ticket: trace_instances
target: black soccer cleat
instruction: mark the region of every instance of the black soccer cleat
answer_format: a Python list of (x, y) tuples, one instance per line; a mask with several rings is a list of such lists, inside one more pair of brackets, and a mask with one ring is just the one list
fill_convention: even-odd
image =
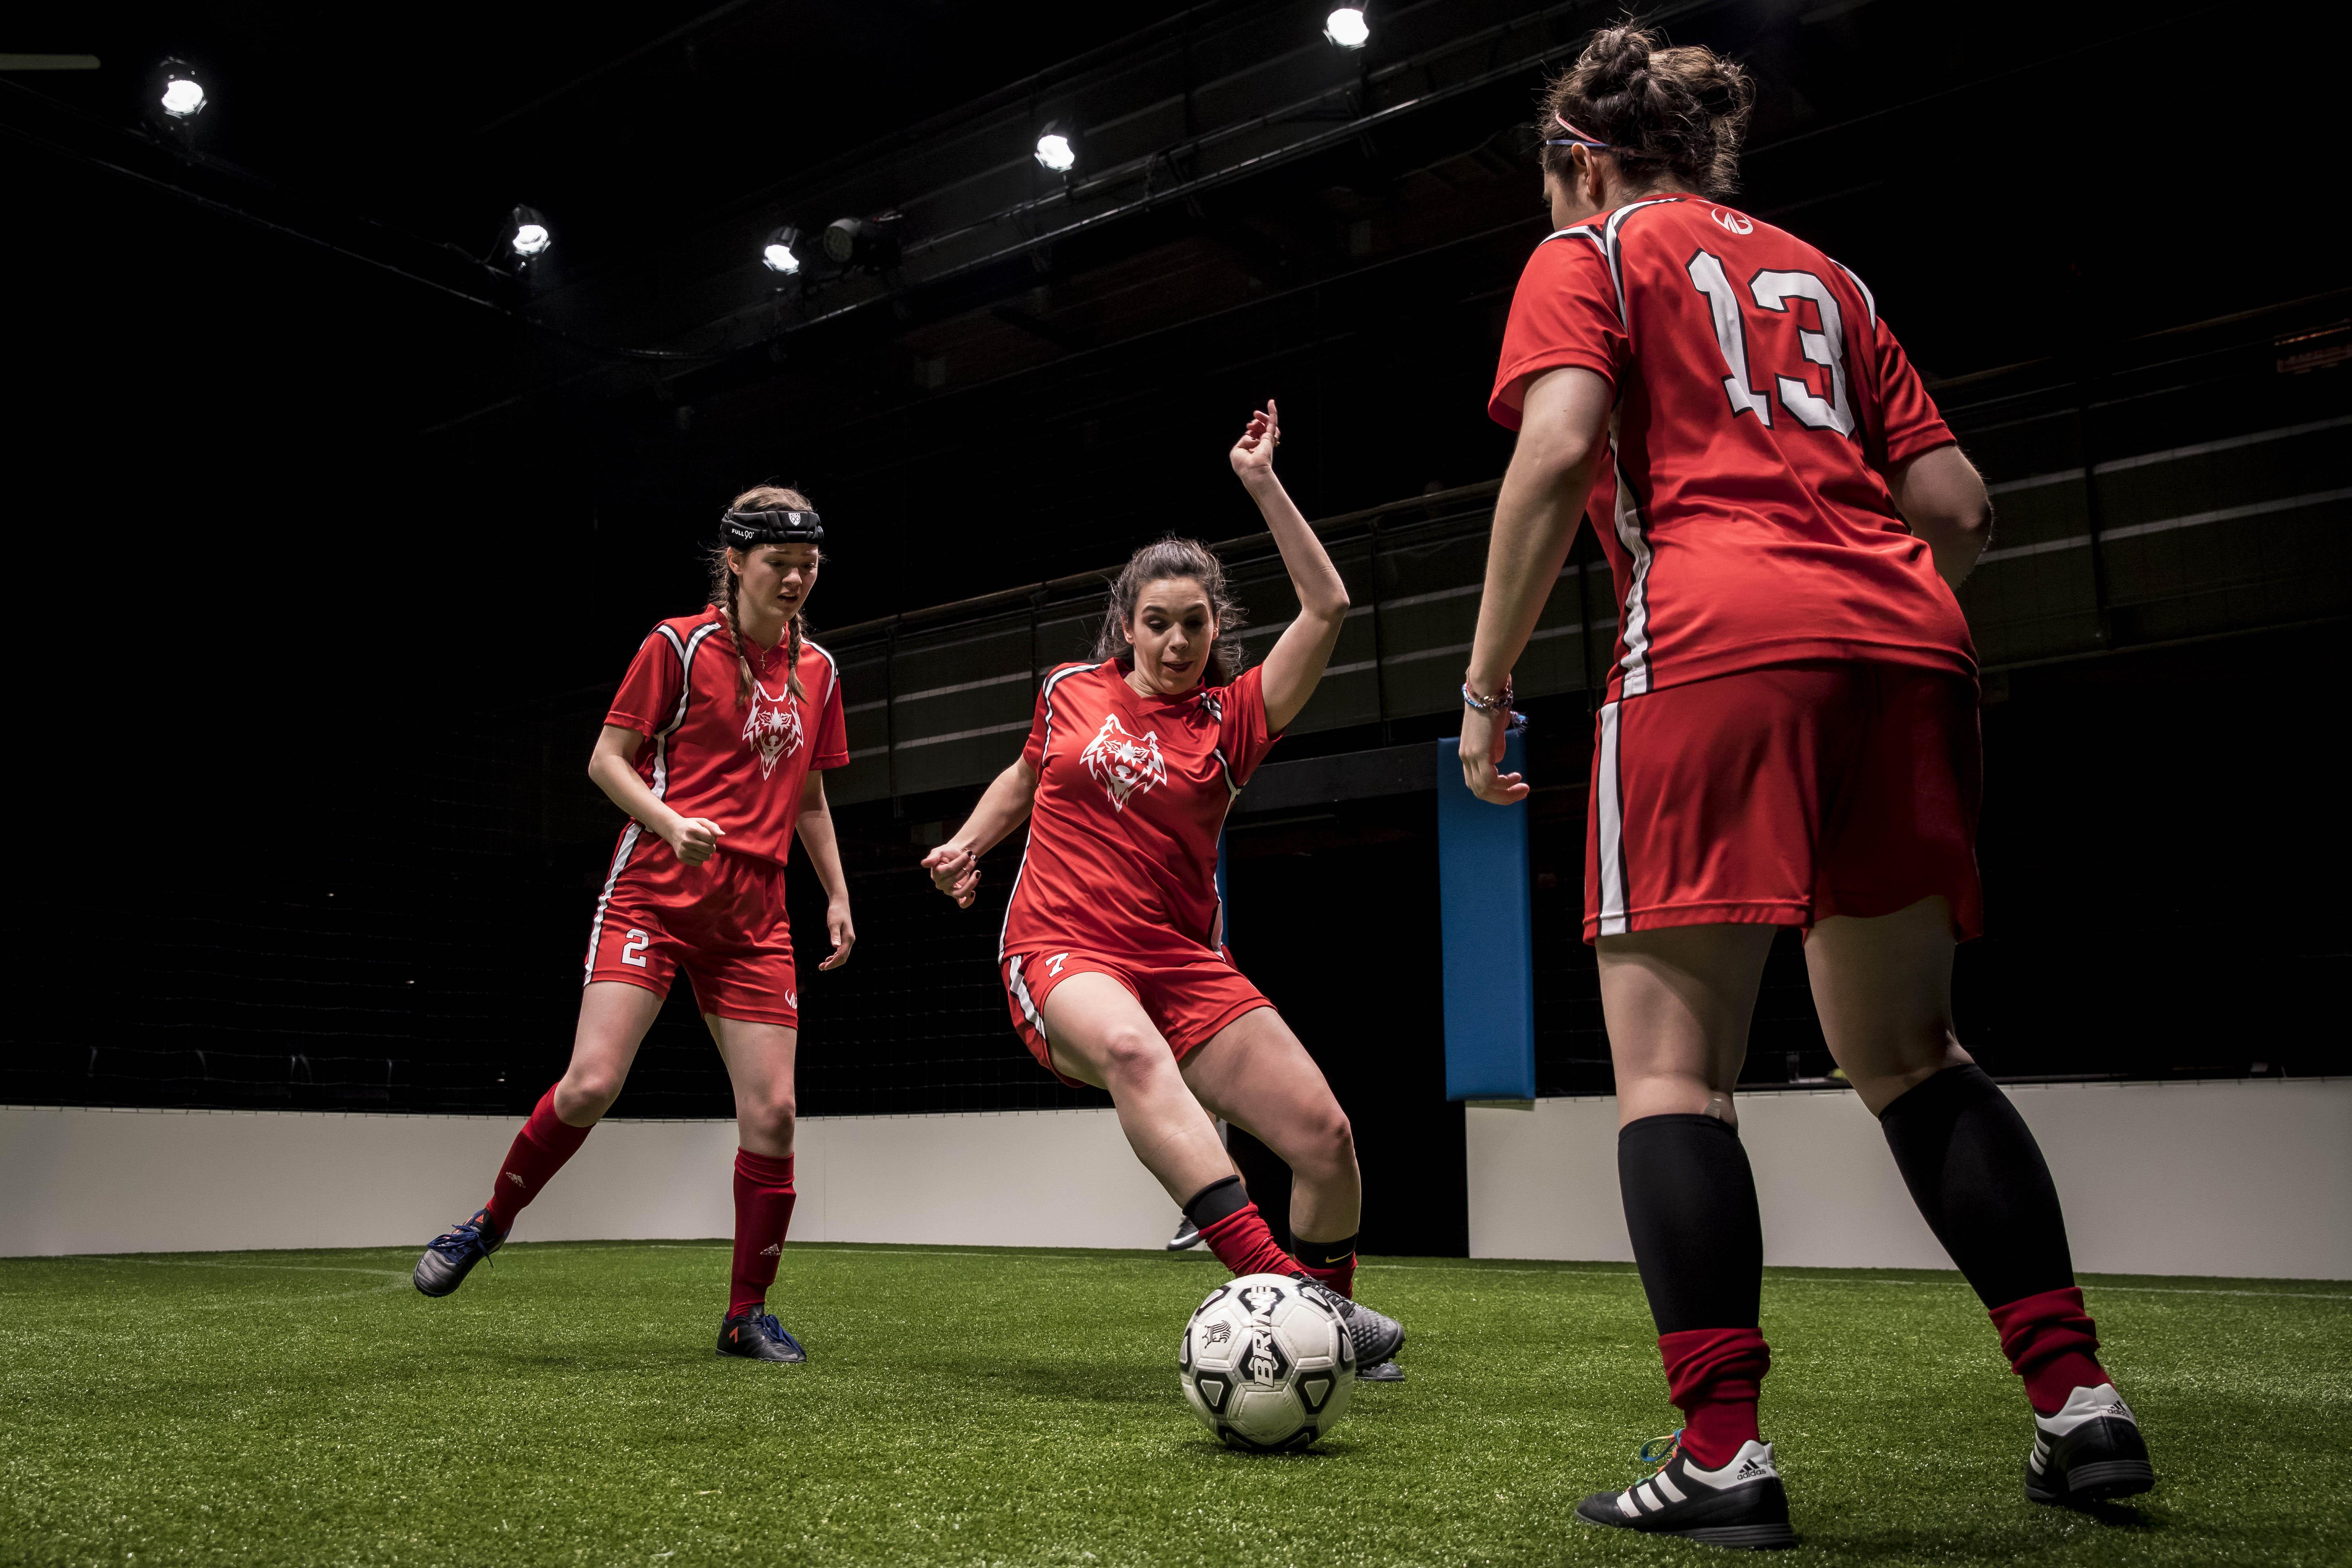
[(2093, 1388), (2075, 1387), (2063, 1410), (2050, 1417), (2036, 1416), (2036, 1442), (2026, 1461), (2025, 1488), (2029, 1500), (2042, 1503), (2071, 1504), (2103, 1501), (2151, 1490), (2155, 1479), (2149, 1454), (2132, 1411), (2110, 1384)]
[(1189, 1250), (1200, 1245), (1202, 1239), (1201, 1233), (1189, 1217), (1180, 1217), (1179, 1224), (1171, 1240), (1165, 1244), (1165, 1250), (1171, 1253), (1178, 1253)]
[(1404, 1373), (1393, 1365), (1393, 1359), (1403, 1348), (1407, 1333), (1401, 1323), (1338, 1292), (1301, 1270), (1290, 1276), (1307, 1289), (1317, 1292), (1339, 1315), (1355, 1349), (1359, 1380), (1380, 1382), (1402, 1382)]
[(804, 1363), (808, 1358), (803, 1347), (772, 1315), (755, 1309), (725, 1320), (717, 1344), (717, 1354), (776, 1363)]
[(450, 1231), (434, 1238), (415, 1266), (413, 1278), (416, 1289), (428, 1298), (441, 1298), (455, 1291), (477, 1264), (484, 1261), (502, 1246), (507, 1237), (491, 1224), (485, 1209)]
[[(1697, 1467), (1676, 1442), (1668, 1451), (1665, 1462), (1654, 1475), (1622, 1492), (1593, 1494), (1578, 1505), (1576, 1516), (1588, 1522), (1642, 1532), (1672, 1535), (1727, 1548), (1765, 1550), (1794, 1547), (1797, 1540), (1790, 1523), (1786, 1494), (1769, 1444), (1751, 1440), (1721, 1469), (1709, 1471)], [(1643, 1445), (1643, 1458), (1648, 1460), (1651, 1445)]]

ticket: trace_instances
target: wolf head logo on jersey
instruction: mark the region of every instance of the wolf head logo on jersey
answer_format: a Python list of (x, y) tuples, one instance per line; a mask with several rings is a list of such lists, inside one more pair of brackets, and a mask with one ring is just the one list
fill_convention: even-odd
[(743, 730), (743, 738), (759, 752), (762, 778), (770, 776), (778, 761), (796, 752), (803, 741), (803, 728), (798, 709), (788, 693), (781, 700), (770, 698), (763, 688), (754, 686), (754, 700)]
[(1166, 770), (1154, 731), (1137, 737), (1125, 730), (1115, 714), (1107, 715), (1099, 730), (1082, 752), (1082, 761), (1088, 773), (1102, 784), (1115, 807), (1122, 811), (1131, 795), (1147, 792), (1166, 780)]

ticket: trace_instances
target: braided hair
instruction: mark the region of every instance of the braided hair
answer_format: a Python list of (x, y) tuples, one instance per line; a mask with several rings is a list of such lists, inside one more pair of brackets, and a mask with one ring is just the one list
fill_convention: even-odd
[[(756, 681), (738, 620), (738, 602), (740, 587), (740, 575), (730, 565), (728, 546), (715, 547), (709, 556), (710, 577), (709, 602), (719, 611), (739, 668), (739, 703), (747, 708), (752, 705)], [(806, 511), (815, 510), (812, 503), (797, 490), (781, 486), (761, 485), (739, 494), (729, 506), (730, 510), (779, 509)], [(792, 696), (805, 702), (809, 696), (799, 676), (800, 657), (806, 632), (803, 613), (797, 611), (789, 618), (787, 631), (787, 685)]]

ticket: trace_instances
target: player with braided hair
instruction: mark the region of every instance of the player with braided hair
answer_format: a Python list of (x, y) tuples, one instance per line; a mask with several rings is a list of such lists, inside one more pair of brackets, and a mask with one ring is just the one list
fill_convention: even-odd
[(1763, 1254), (1759, 1204), (1733, 1099), (1774, 928), (1800, 928), (1826, 1041), (1885, 1138), (1921, 1212), (1988, 1309), (2034, 1415), (2025, 1490), (2036, 1501), (2086, 1501), (2145, 1491), (2154, 1478), (2137, 1426), (2099, 1363), (2048, 1167), (2018, 1111), (1958, 1043), (1950, 1004), (1954, 947), (1982, 926), (1974, 839), (1981, 776), (1974, 649), (1954, 591), (1983, 550), (1991, 515), (1986, 490), (1858, 277), (1811, 246), (1728, 204), (1751, 89), (1736, 64), (1631, 25), (1602, 30), (1543, 103), (1544, 187), (1556, 231), (1529, 260), (1514, 299), (1489, 411), (1519, 437), (1497, 500), (1483, 600), (1466, 679), (1461, 761), (1473, 793), (1497, 804), (1526, 797), (1524, 780), (1497, 773), (1510, 703), (1510, 678), (1589, 509), (1619, 595), (1616, 656), (1598, 712), (1588, 826), (1585, 940), (1594, 943), (1619, 1099), (1621, 1196), (1683, 1432), (1654, 1476), (1579, 1505), (1590, 1522), (1754, 1548), (1791, 1544), (1788, 1502), (1757, 1417), (1769, 1353), (1759, 1326)]
[(734, 1168), (736, 1231), (730, 1299), (718, 1342), (719, 1353), (767, 1362), (803, 1362), (804, 1350), (765, 1308), (794, 1202), (793, 1147), (798, 997), (784, 892), (784, 865), (796, 833), (828, 897), (829, 971), (846, 962), (856, 938), (822, 773), (847, 763), (843, 702), (833, 658), (805, 636), (804, 609), (821, 567), (822, 523), (803, 495), (768, 485), (738, 495), (722, 520), (705, 610), (660, 623), (641, 647), (609, 710), (588, 773), (628, 817), (594, 910), (572, 1063), (516, 1136), (482, 1210), (428, 1246), (414, 1274), (420, 1292), (445, 1297), (509, 1236), (517, 1216), (573, 1153), (619, 1094), (639, 1046), (683, 969), (733, 1082), (740, 1143)]
[[(1228, 459), (1266, 520), (1300, 605), (1259, 667), (1243, 668), (1240, 615), (1217, 557), (1196, 541), (1166, 538), (1138, 550), (1112, 586), (1093, 658), (1055, 668), (1042, 681), (1024, 752), (990, 786), (965, 824), (924, 861), (940, 889), (969, 908), (980, 876), (978, 858), (1028, 819), (1031, 828), (1000, 938), (999, 966), (1013, 1025), (1041, 1065), (1063, 1079), (1108, 1090), (1131, 1146), (1217, 1258), (1237, 1275), (1282, 1272), (1323, 1287), (1349, 1327), (1362, 1378), (1394, 1382), (1403, 1328), (1352, 1299), (1361, 1190), (1349, 1123), (1312, 1058), (1226, 950), (1215, 879), (1218, 838), (1234, 798), (1318, 684), (1349, 609), (1338, 571), (1274, 474), (1278, 413), (1272, 400), (1248, 421)], [(1291, 1166), (1294, 1255), (1284, 1251), (1246, 1192), (1212, 1117), (1245, 1128)]]

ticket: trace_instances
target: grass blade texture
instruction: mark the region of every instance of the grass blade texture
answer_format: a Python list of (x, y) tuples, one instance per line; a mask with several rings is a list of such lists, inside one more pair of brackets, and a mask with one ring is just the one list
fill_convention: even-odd
[[(729, 1251), (719, 1243), (510, 1246), (451, 1299), (425, 1301), (408, 1286), (409, 1250), (0, 1259), (0, 1563), (842, 1563), (1335, 1565), (1715, 1562), (1705, 1549), (1589, 1528), (1569, 1517), (1581, 1494), (1637, 1479), (1636, 1446), (1674, 1427), (1637, 1280), (1625, 1266), (1370, 1259), (1361, 1293), (1411, 1326), (1408, 1383), (1361, 1388), (1348, 1420), (1313, 1453), (1268, 1459), (1225, 1452), (1186, 1413), (1175, 1385), (1178, 1330), (1222, 1271), (1204, 1256), (818, 1246), (790, 1247), (772, 1304), (814, 1357), (803, 1367), (716, 1358)], [(2031, 1422), (1982, 1311), (1956, 1275), (1773, 1269), (1764, 1295), (1775, 1363), (1763, 1403), (1809, 1560), (1853, 1563), (2345, 1564), (2352, 1552), (2352, 1287), (2324, 1282), (2097, 1278), (2085, 1283), (2111, 1361), (2150, 1435), (2161, 1485), (2134, 1506), (2078, 1512), (2028, 1504), (2019, 1477)]]

